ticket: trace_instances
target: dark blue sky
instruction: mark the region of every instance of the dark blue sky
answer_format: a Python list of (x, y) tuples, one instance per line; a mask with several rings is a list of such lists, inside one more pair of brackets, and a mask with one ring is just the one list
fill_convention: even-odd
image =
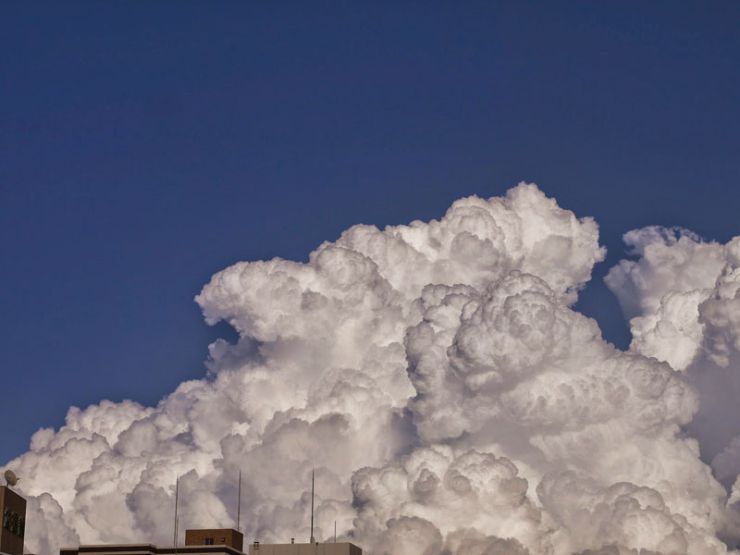
[(496, 196), (521, 180), (535, 181), (564, 207), (596, 218), (610, 253), (578, 306), (599, 320), (607, 338), (623, 347), (629, 340), (618, 306), (601, 281), (608, 267), (622, 256), (621, 233), (648, 224), (681, 225), (723, 242), (739, 232), (740, 184), (740, 2), (507, 2), (133, 2), (4, 2), (0, 11), (0, 311), (2, 463), (26, 449), (31, 434), (41, 426), (59, 426), (68, 406), (129, 397), (151, 405), (183, 380), (203, 376), (207, 344), (228, 329), (206, 327), (192, 298), (211, 275), (234, 261), (279, 256), (304, 260), (311, 249), (354, 223), (390, 224), (439, 217), (453, 199), (470, 194)]

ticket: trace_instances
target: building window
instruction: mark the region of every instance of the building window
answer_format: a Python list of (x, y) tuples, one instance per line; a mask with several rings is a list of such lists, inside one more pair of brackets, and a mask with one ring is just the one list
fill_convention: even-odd
[(214, 543), (214, 539), (211, 537), (206, 537), (204, 543), (206, 545), (213, 545)]

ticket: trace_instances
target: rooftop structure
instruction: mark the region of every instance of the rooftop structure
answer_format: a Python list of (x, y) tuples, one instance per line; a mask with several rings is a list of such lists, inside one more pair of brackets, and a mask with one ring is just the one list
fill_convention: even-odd
[(185, 546), (206, 545), (225, 545), (233, 548), (239, 551), (243, 551), (243, 534), (237, 530), (231, 529), (191, 529), (186, 531), (185, 540)]
[[(243, 551), (243, 536), (239, 531), (232, 529), (193, 529), (185, 531), (186, 545), (161, 547), (146, 543), (138, 544), (82, 545), (76, 548), (62, 548), (59, 555), (246, 555)], [(304, 543), (262, 544), (254, 541), (248, 548), (248, 555), (362, 555), (362, 550), (350, 542), (327, 543)]]
[(76, 548), (62, 548), (59, 555), (171, 555), (243, 555), (242, 552), (226, 545), (180, 546), (176, 548), (174, 546), (160, 547), (150, 544), (109, 544), (105, 545), (82, 545)]
[(329, 543), (313, 543), (263, 544), (256, 542), (249, 545), (249, 555), (362, 555), (362, 550), (357, 546), (349, 542)]

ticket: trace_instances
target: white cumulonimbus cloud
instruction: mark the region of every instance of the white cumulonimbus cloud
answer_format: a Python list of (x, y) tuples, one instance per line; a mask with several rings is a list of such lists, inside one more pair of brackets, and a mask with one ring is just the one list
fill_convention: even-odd
[(29, 498), (27, 548), (41, 555), (50, 555), (64, 544), (148, 541), (167, 544), (172, 538), (175, 479), (181, 475), (180, 528), (234, 525), (238, 474), (243, 476), (242, 525), (247, 538), (267, 542), (309, 537), (310, 473), (316, 471), (316, 538), (333, 538), (334, 529), (375, 555), (731, 554), (740, 537), (740, 320), (740, 237), (725, 245), (704, 242), (689, 231), (647, 227), (624, 235), (635, 256), (612, 269), (606, 279), (630, 319), (634, 342), (626, 353), (603, 340), (596, 322), (572, 309), (580, 290), (590, 280), (593, 266), (604, 259), (596, 222), (561, 208), (532, 184), (521, 184), (498, 199), (465, 198), (454, 203), (441, 220), (389, 227), (355, 226), (314, 250), (306, 264), (279, 259), (238, 263), (215, 275), (196, 298), (209, 324), (225, 320), (240, 333), (236, 345), (220, 340), (210, 346), (207, 377), (182, 384), (155, 407), (105, 401), (84, 410), (71, 409), (61, 430), (42, 429), (33, 436), (29, 451), (8, 464), (25, 477), (19, 488)]

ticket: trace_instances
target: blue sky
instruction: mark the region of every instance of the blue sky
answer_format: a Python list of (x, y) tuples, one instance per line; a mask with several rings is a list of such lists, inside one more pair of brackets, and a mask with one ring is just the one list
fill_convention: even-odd
[(185, 379), (203, 376), (207, 343), (232, 334), (224, 325), (208, 329), (192, 299), (213, 273), (236, 261), (279, 256), (303, 260), (314, 247), (355, 223), (389, 224), (438, 217), (456, 197), (498, 195), (521, 180), (534, 181), (566, 208), (597, 219), (609, 255), (582, 296), (578, 308), (598, 319), (607, 338), (625, 348), (630, 340), (617, 303), (601, 281), (609, 267), (624, 255), (621, 233), (648, 224), (687, 226), (707, 238), (725, 241), (739, 232), (740, 180), (740, 35), (736, 32), (740, 3), (718, 2), (389, 2), (363, 3), (125, 2), (6, 3), (2, 9), (0, 40), (0, 349), (3, 355), (0, 417), (5, 424), (0, 464), (24, 451), (37, 428), (60, 425), (68, 406), (129, 398), (151, 405)]

